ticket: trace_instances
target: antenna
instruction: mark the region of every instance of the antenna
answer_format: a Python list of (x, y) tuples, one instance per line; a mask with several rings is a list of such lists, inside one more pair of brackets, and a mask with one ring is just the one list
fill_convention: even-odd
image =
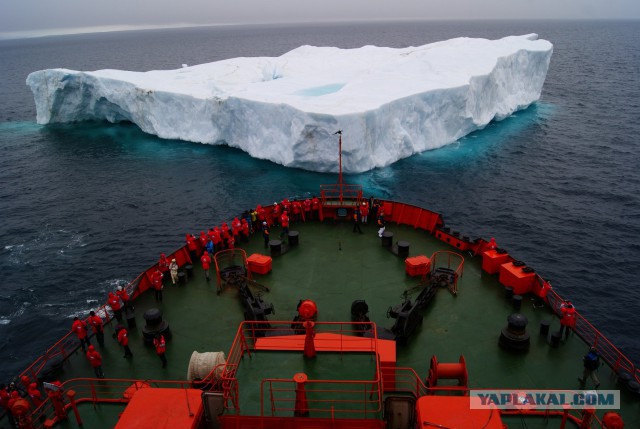
[(339, 182), (338, 180), (340, 196), (342, 197), (342, 183), (343, 185), (342, 177), (342, 130), (337, 130), (333, 135), (339, 134)]

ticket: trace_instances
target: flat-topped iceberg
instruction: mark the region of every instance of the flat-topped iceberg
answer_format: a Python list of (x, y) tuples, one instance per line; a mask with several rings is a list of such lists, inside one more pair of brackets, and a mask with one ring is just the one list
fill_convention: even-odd
[(360, 172), (387, 165), (421, 151), (441, 147), (485, 126), (493, 119), (501, 119), (539, 99), (553, 49), (552, 44), (532, 34), (494, 40), (461, 38), (415, 47), (397, 49), (370, 46), (354, 49), (302, 46), (279, 57), (237, 58), (173, 70), (141, 72), (110, 70), (83, 72), (61, 69), (42, 70), (30, 74), (26, 81), (34, 94), (38, 124), (89, 120), (130, 121), (146, 132), (164, 138), (238, 147), (256, 158), (267, 159), (283, 165), (317, 171), (334, 171), (338, 170), (336, 130), (343, 129), (343, 169), (347, 172)]

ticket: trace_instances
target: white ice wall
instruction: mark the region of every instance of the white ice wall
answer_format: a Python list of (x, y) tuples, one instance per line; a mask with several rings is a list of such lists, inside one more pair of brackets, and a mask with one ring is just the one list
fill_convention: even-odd
[(360, 172), (389, 164), (418, 152), (448, 144), (496, 119), (501, 119), (539, 99), (552, 53), (552, 45), (534, 35), (508, 37), (495, 41), (461, 38), (418, 47), (395, 49), (368, 46), (356, 49), (300, 47), (278, 58), (239, 58), (175, 70), (142, 73), (112, 70), (81, 72), (63, 69), (42, 70), (31, 74), (26, 79), (34, 94), (39, 124), (88, 120), (131, 121), (146, 132), (160, 137), (212, 144), (225, 144), (242, 149), (253, 156), (288, 166), (317, 171), (338, 171), (335, 130), (343, 129), (343, 169), (347, 172)]

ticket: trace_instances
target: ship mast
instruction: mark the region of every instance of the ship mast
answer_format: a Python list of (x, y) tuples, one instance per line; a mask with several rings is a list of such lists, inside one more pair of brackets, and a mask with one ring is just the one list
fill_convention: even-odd
[(338, 134), (339, 136), (339, 175), (338, 180), (340, 196), (342, 197), (343, 184), (342, 175), (342, 130), (338, 130), (338, 131), (334, 133), (334, 135)]

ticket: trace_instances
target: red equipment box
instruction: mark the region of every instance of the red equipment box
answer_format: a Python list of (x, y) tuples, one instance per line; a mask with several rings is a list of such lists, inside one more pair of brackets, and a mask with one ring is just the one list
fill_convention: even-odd
[(506, 263), (510, 261), (511, 259), (508, 253), (499, 253), (495, 250), (489, 250), (482, 253), (482, 269), (486, 272), (490, 274), (494, 274), (499, 272), (501, 265)]
[(517, 266), (510, 262), (505, 264), (501, 265), (499, 273), (499, 282), (505, 286), (512, 287), (514, 295), (523, 295), (532, 291), (535, 276), (535, 272), (524, 272), (523, 270), (524, 266)]
[(248, 263), (248, 267), (251, 272), (263, 275), (269, 273), (272, 269), (272, 259), (271, 257), (259, 254), (251, 254), (247, 259)]
[(429, 257), (422, 255), (406, 258), (405, 262), (406, 270), (407, 274), (412, 277), (424, 275), (429, 271), (431, 262)]

